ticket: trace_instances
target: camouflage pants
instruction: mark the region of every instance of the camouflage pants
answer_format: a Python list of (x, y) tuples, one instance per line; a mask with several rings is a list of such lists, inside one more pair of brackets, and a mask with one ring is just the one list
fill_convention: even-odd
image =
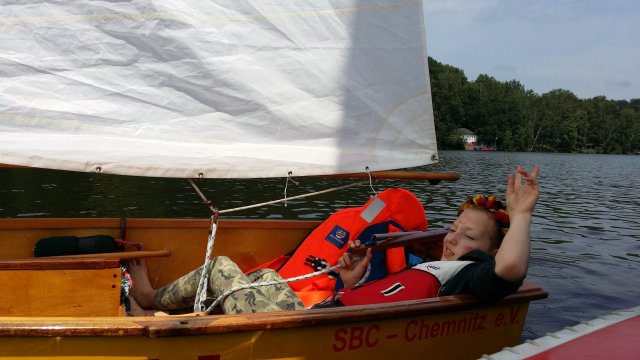
[[(250, 288), (237, 291), (228, 296), (220, 303), (224, 313), (231, 314), (304, 309), (304, 305), (287, 284), (279, 284)], [(261, 269), (246, 275), (239, 269), (237, 265), (228, 258), (223, 256), (218, 256), (211, 261), (208, 268), (209, 277), (207, 293), (211, 297), (215, 299), (226, 291), (236, 286), (256, 282), (268, 281), (281, 279), (278, 273), (270, 269)], [(159, 289), (155, 296), (155, 302), (158, 309), (167, 310), (182, 309), (192, 307), (194, 302), (203, 267), (201, 267)]]

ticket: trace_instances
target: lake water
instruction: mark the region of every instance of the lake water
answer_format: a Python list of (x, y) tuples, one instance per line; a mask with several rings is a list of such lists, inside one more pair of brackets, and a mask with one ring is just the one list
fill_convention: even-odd
[[(524, 339), (534, 338), (619, 309), (629, 308), (640, 304), (640, 165), (640, 156), (445, 151), (440, 153), (441, 162), (423, 170), (459, 172), (462, 180), (434, 185), (423, 182), (384, 181), (373, 185), (379, 191), (387, 187), (404, 187), (415, 192), (424, 203), (431, 228), (441, 228), (454, 220), (456, 205), (474, 193), (504, 193), (507, 173), (519, 165), (529, 168), (536, 162), (541, 165), (540, 180), (541, 194), (532, 228), (532, 254), (528, 278), (549, 291), (549, 298), (532, 303), (523, 334)], [(184, 180), (128, 177), (30, 169), (0, 169), (0, 217), (208, 217), (209, 213), (188, 183)], [(339, 208), (362, 205), (373, 192), (367, 185), (306, 199), (289, 201), (286, 207), (281, 204), (230, 213), (226, 217), (286, 219), (323, 219)], [(203, 180), (197, 182), (209, 199), (222, 210), (246, 205), (268, 201), (283, 197), (285, 179), (263, 179), (259, 180)], [(346, 180), (299, 178), (299, 185), (289, 184), (287, 192), (291, 196), (342, 185), (350, 181)]]

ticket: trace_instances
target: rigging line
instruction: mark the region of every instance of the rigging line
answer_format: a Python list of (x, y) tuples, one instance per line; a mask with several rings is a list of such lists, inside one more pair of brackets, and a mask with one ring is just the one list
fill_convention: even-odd
[(371, 266), (371, 262), (369, 262), (366, 270), (363, 276), (354, 286), (355, 287), (359, 286), (365, 283), (369, 277), (371, 273), (372, 268)]
[[(211, 203), (200, 190), (192, 179), (188, 178), (187, 180), (191, 185), (202, 200), (205, 205), (210, 209), (213, 214), (217, 215), (250, 209), (283, 202), (285, 203), (289, 200), (294, 199), (299, 199), (319, 195), (352, 187), (367, 184), (367, 181), (361, 181), (346, 185), (300, 195), (289, 197), (286, 196), (286, 184), (285, 187), (285, 195), (284, 199), (279, 199), (261, 203), (234, 208), (222, 210), (213, 207)], [(298, 183), (291, 179), (291, 181), (298, 185)], [(289, 177), (287, 181), (289, 181)]]
[(283, 202), (293, 199), (298, 199), (323, 194), (334, 191), (336, 191), (356, 186), (367, 184), (367, 180), (354, 183), (338, 187), (331, 188), (315, 192), (300, 195), (289, 197), (285, 199), (280, 199), (246, 206), (229, 209), (221, 210), (218, 211), (219, 214), (223, 214), (232, 212), (265, 206)]
[(299, 185), (299, 183), (293, 180), (292, 177), (292, 171), (289, 171), (288, 174), (285, 184), (284, 193), (284, 199), (283, 199), (285, 208), (287, 205), (287, 192), (288, 184), (290, 181), (294, 183), (295, 185)]
[(207, 290), (209, 278), (209, 266), (212, 260), (211, 259), (212, 250), (215, 242), (215, 238), (217, 231), (217, 223), (218, 217), (215, 213), (211, 218), (211, 222), (209, 231), (210, 233), (207, 245), (204, 263), (202, 267), (202, 271), (198, 285), (194, 302), (194, 312), (202, 311), (205, 310), (205, 302), (207, 295)]
[[(207, 295), (207, 286), (209, 278), (209, 273), (207, 270), (211, 261), (211, 256), (217, 231), (217, 224), (219, 216), (219, 212), (218, 209), (213, 207), (211, 203), (200, 190), (193, 180), (189, 178), (188, 181), (202, 200), (205, 205), (212, 211), (211, 221), (209, 229), (209, 236), (205, 256), (204, 263), (202, 267), (202, 271), (196, 292), (193, 308), (194, 312), (203, 311), (205, 308), (205, 302)], [(202, 178), (203, 174), (199, 173), (200, 177)]]
[(209, 208), (214, 215), (215, 216), (220, 213), (217, 209), (213, 207), (211, 201), (208, 200), (195, 183), (192, 179), (188, 178), (187, 180), (191, 185), (202, 200), (205, 205)]
[(377, 196), (377, 193), (373, 186), (371, 173), (369, 168), (370, 167), (366, 166), (365, 170), (368, 176), (369, 181), (369, 185), (371, 189), (373, 192), (374, 196)]

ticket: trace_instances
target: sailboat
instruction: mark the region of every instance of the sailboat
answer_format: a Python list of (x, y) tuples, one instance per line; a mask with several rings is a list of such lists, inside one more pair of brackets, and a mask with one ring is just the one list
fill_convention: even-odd
[[(62, 2), (13, 3), (0, 5), (0, 162), (7, 166), (135, 176), (185, 179), (335, 176), (411, 178), (434, 181), (455, 179), (456, 175), (396, 171), (433, 163), (438, 160), (429, 82), (422, 2), (413, 0), (334, 0), (329, 1), (179, 0), (91, 1), (70, 0)], [(211, 219), (18, 218), (0, 220), (0, 358), (236, 359), (299, 358), (477, 357), (518, 343), (530, 301), (547, 297), (540, 287), (527, 281), (518, 292), (497, 303), (481, 304), (471, 296), (462, 295), (390, 304), (256, 314), (148, 317), (127, 317), (120, 301), (122, 259), (145, 258), (152, 281), (158, 287), (203, 264), (212, 225)], [(224, 219), (218, 220), (214, 255), (225, 254), (246, 270), (293, 249), (320, 223), (313, 221)], [(124, 252), (34, 258), (33, 248), (40, 238), (91, 235), (102, 234), (144, 245), (143, 251), (129, 248)], [(436, 232), (422, 246), (436, 249), (443, 237)]]

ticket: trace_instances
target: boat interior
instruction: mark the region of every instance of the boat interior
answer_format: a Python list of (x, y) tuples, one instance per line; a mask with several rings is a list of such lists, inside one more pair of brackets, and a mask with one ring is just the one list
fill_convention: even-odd
[[(145, 258), (152, 285), (157, 288), (202, 265), (209, 235), (210, 220), (206, 219), (0, 219), (0, 280), (4, 285), (4, 291), (0, 295), (0, 307), (4, 316), (33, 317), (59, 316), (80, 317), (117, 317), (126, 316), (120, 293), (122, 277), (121, 265), (134, 258)], [(234, 260), (245, 271), (293, 250), (317, 225), (319, 221), (257, 220), (219, 220), (213, 255), (224, 255)], [(73, 236), (82, 237), (98, 235), (109, 235), (126, 243), (121, 251), (105, 253), (40, 257), (34, 257), (34, 247), (41, 238)], [(431, 230), (431, 235), (405, 244), (413, 255), (426, 259), (439, 259), (444, 231)]]
[[(154, 287), (159, 287), (203, 264), (209, 228), (209, 220), (174, 219), (1, 219), (0, 224), (0, 279), (6, 288), (0, 296), (0, 305), (4, 316), (125, 316), (120, 295), (122, 276), (121, 268), (129, 259), (144, 258)], [(244, 270), (250, 269), (290, 251), (318, 225), (317, 221), (221, 220), (218, 226), (213, 256), (221, 254), (230, 257)], [(103, 253), (34, 257), (34, 249), (41, 238), (58, 237), (63, 240), (69, 236), (86, 237), (98, 234), (111, 236), (124, 241), (122, 251)], [(420, 242), (416, 241), (411, 246), (412, 252), (426, 258), (438, 253), (442, 237), (438, 235)], [(42, 306), (43, 298), (47, 298), (47, 306)]]

